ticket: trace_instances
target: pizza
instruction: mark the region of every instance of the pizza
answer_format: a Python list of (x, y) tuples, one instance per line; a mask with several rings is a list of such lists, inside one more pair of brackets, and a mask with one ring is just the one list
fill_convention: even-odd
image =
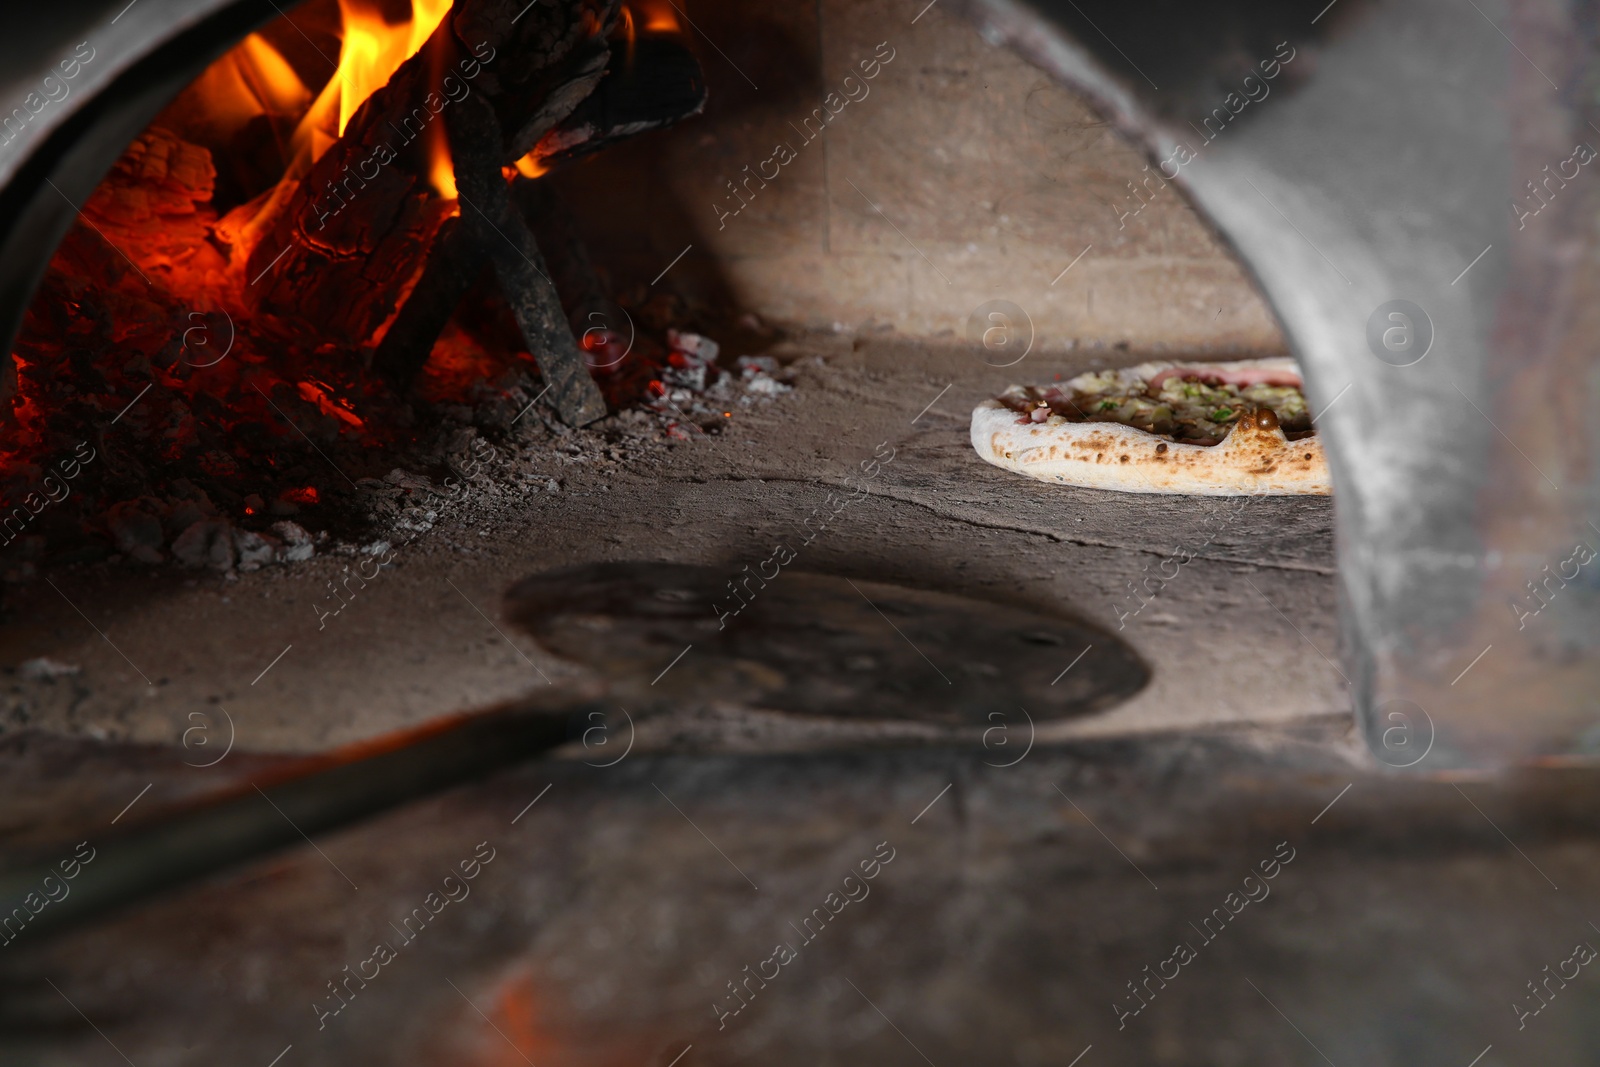
[(1330, 482), (1323, 448), (1311, 421), (1298, 368), (1288, 357), (1224, 362), (1148, 362), (1129, 368), (1089, 372), (1055, 386), (1014, 386), (973, 410), (970, 440), (980, 456), (994, 465), (1047, 482), (1129, 492), (1202, 495), (1286, 494), (1329, 494)]

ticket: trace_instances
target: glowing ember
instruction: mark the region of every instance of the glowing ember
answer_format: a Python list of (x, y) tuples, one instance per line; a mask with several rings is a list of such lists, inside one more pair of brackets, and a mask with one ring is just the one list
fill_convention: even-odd
[[(113, 514), (189, 514), (180, 502), (201, 499), (205, 516), (250, 516), (259, 522), (325, 501), (312, 481), (330, 475), (329, 464), (358, 480), (368, 458), (407, 449), (422, 438), (429, 410), (399, 396), (368, 369), (363, 353), (393, 320), (394, 310), (361, 288), (372, 280), (293, 287), (295, 257), (274, 230), (318, 166), (330, 170), (354, 138), (326, 156), (370, 97), (428, 42), (451, 9), (451, 0), (411, 0), (409, 18), (392, 23), (382, 13), (404, 8), (403, 0), (339, 0), (338, 63), (324, 64), (333, 32), (331, 0), (324, 24), (279, 22), (247, 37), (211, 66), (136, 139), (90, 198), (45, 272), (12, 354), (17, 377), (0, 443), (0, 500), (23, 499), (55, 456), (70, 455), (92, 426), (108, 458), (96, 486), (76, 488), (72, 505), (55, 509), (34, 528), (41, 535), (124, 541), (108, 524)], [(538, 393), (525, 388), (538, 370), (502, 297), (472, 290), (437, 340), (411, 395), (427, 404), (493, 404)], [(615, 407), (665, 396), (666, 353), (654, 342), (593, 328), (580, 339), (589, 368)], [(415, 134), (426, 155), (411, 155), (386, 178), (411, 182), (402, 209), (427, 220), (414, 226), (422, 248), (459, 207), (446, 122), (436, 120)], [(366, 209), (379, 195), (366, 189), (369, 176), (312, 206), (355, 232), (401, 225)], [(678, 23), (669, 3), (651, 1), (624, 15), (628, 34), (676, 33)], [(555, 130), (505, 172), (508, 183), (545, 174), (563, 149)], [(327, 321), (343, 309), (371, 309), (373, 328), (331, 329)], [(344, 480), (331, 477), (323, 486), (343, 500)], [(316, 249), (337, 249), (332, 224)], [(274, 302), (261, 297), (286, 278), (284, 294)], [(425, 53), (443, 63), (446, 48)]]

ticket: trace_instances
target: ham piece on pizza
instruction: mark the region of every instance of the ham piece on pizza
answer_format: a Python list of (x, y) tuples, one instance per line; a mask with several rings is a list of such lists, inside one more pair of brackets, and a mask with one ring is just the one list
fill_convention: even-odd
[(971, 441), (981, 457), (994, 465), (1047, 482), (1128, 492), (1196, 495), (1329, 494), (1330, 484), (1323, 446), (1311, 423), (1298, 368), (1288, 357), (1226, 362), (1148, 362), (1135, 367), (1086, 373), (1061, 384), (1041, 387), (1013, 386), (996, 399), (985, 401), (972, 414)]

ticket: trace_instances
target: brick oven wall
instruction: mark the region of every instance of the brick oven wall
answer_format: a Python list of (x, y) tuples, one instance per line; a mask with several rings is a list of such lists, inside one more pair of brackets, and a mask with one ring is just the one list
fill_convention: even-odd
[[(1084, 102), (1008, 51), (989, 45), (960, 17), (935, 5), (912, 24), (925, 0), (822, 0), (794, 6), (699, 0), (687, 6), (712, 99), (704, 115), (664, 134), (650, 135), (561, 174), (559, 182), (582, 215), (598, 255), (622, 280), (649, 281), (689, 243), (694, 248), (674, 270), (672, 283), (780, 322), (866, 331), (887, 327), (917, 338), (960, 337), (974, 308), (991, 299), (1009, 300), (1029, 313), (1042, 349), (1103, 348), (1270, 353), (1284, 350), (1275, 320), (1234, 258), (1173, 188), (1162, 189), (1142, 210), (1128, 183), (1146, 178), (1142, 154), (1097, 120)], [(831, 92), (836, 113), (820, 135), (803, 123)], [(870, 80), (861, 78), (860, 63), (888, 55)], [(771, 163), (778, 145), (788, 145), (794, 159)], [(1088, 251), (1064, 278), (1060, 272), (1088, 247)]]

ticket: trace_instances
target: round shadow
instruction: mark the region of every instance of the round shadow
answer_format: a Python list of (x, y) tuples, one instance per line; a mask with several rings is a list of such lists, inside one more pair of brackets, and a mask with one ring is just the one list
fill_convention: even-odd
[(788, 712), (860, 720), (908, 720), (944, 726), (993, 726), (990, 713), (1026, 711), (1033, 721), (1068, 718), (1103, 711), (1132, 695), (1147, 683), (1150, 671), (1131, 648), (1112, 635), (1075, 621), (1021, 607), (928, 590), (783, 569), (771, 559), (757, 568), (771, 577), (683, 564), (643, 562), (597, 563), (541, 574), (518, 583), (507, 595), (507, 614), (548, 650), (589, 667), (644, 700), (681, 702), (734, 701)]

